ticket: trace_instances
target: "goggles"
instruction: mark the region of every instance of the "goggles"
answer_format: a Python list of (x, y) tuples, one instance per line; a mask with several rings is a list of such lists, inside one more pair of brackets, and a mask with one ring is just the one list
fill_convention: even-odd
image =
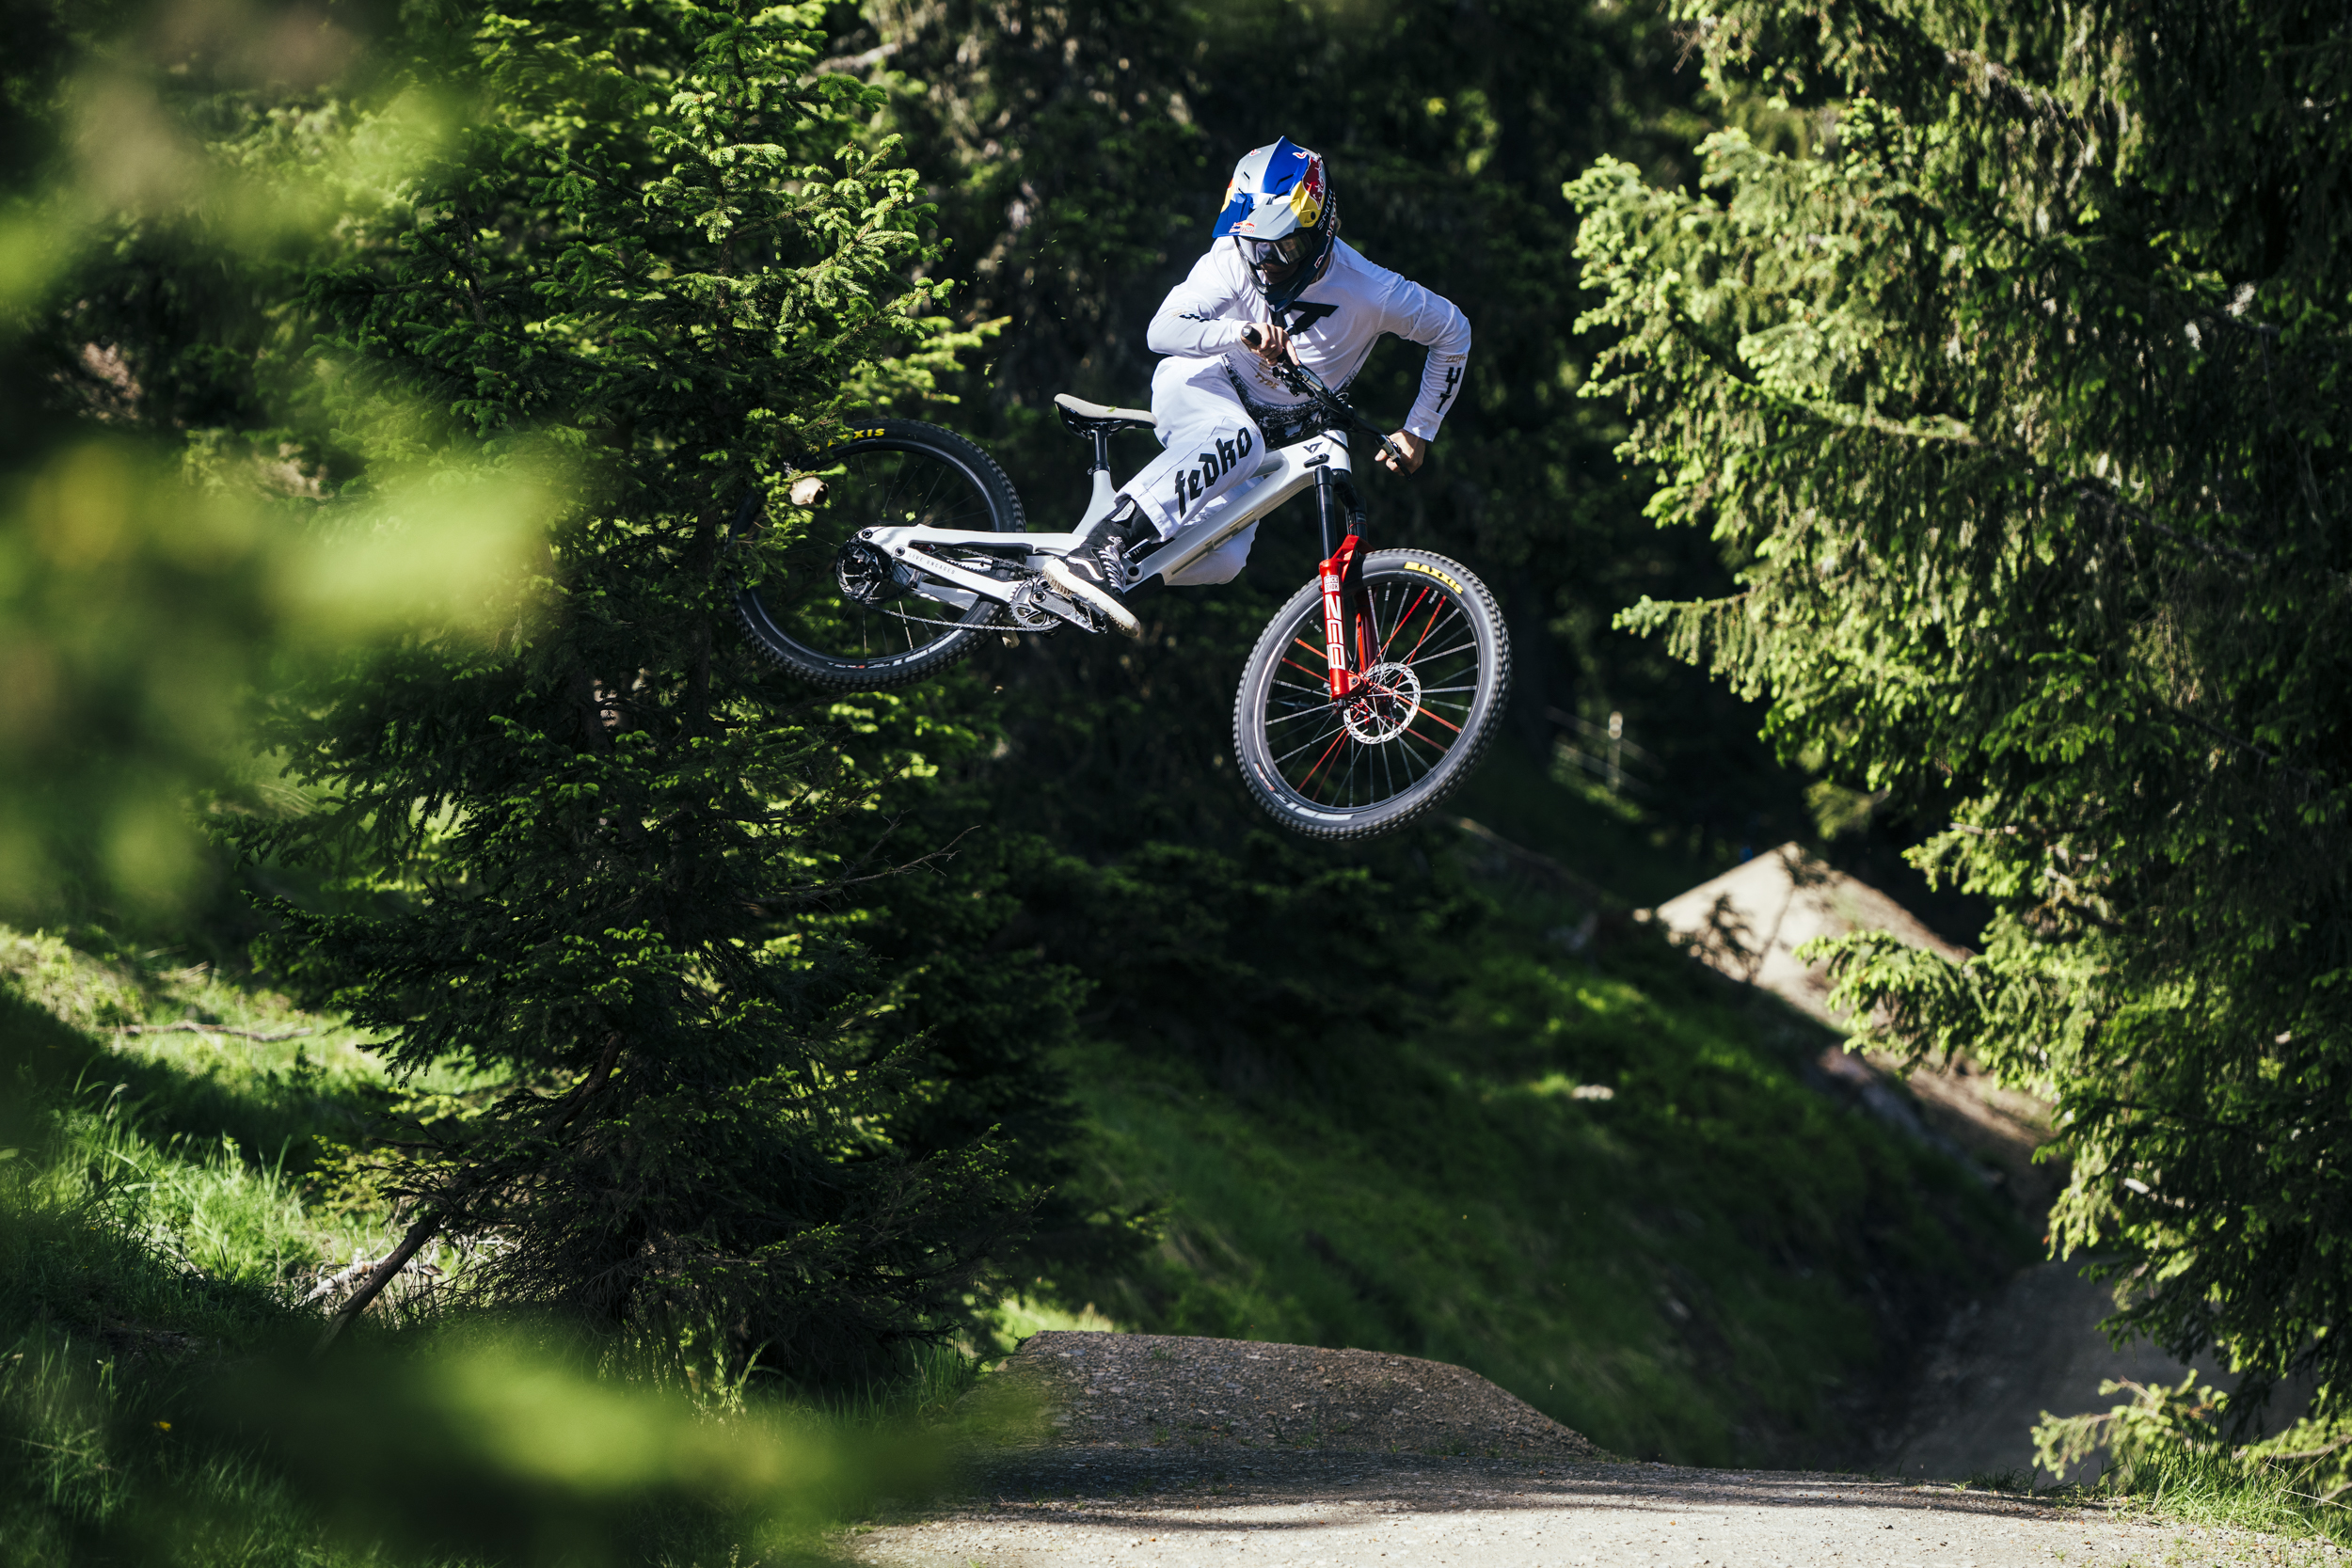
[(1245, 250), (1251, 261), (1258, 266), (1294, 265), (1305, 259), (1315, 237), (1311, 230), (1299, 230), (1276, 240), (1244, 240)]

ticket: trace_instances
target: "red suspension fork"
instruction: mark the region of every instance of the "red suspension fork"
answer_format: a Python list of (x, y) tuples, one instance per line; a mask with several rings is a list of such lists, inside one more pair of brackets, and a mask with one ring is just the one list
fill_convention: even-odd
[(1362, 514), (1350, 478), (1324, 466), (1315, 474), (1322, 545), (1326, 557), (1319, 568), (1330, 695), (1335, 702), (1350, 697), (1373, 658), (1362, 613)]
[(1331, 702), (1348, 701), (1373, 663), (1372, 628), (1364, 625), (1364, 506), (1355, 494), (1355, 479), (1326, 466), (1315, 470), (1315, 513), (1322, 527), (1325, 559), (1317, 572), (1325, 600), (1325, 659), (1331, 669)]
[(1361, 620), (1355, 608), (1360, 596), (1359, 536), (1351, 532), (1329, 558), (1321, 562), (1319, 574), (1325, 622), (1325, 635), (1330, 693), (1334, 701), (1342, 701), (1351, 695), (1364, 658), (1362, 648), (1356, 649), (1352, 665), (1348, 625)]

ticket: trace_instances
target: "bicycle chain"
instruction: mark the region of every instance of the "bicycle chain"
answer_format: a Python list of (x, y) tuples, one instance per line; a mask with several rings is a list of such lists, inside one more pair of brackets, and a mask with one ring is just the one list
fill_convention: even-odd
[[(975, 623), (961, 620), (947, 621), (886, 610), (882, 611), (912, 624), (936, 626), (955, 629), (979, 630), (1003, 622), (1010, 606), (999, 603), (997, 615), (992, 620)], [(1033, 576), (1014, 590), (1016, 598), (1042, 585), (1042, 578)], [(1024, 629), (1035, 630), (1042, 628), (1029, 626), (1017, 613), (1009, 617)]]
[[(1011, 598), (997, 606), (997, 614), (991, 620), (978, 623), (944, 621), (891, 611), (906, 622), (976, 631), (1009, 625), (1015, 629), (1035, 634), (1049, 633), (1071, 622), (1036, 602), (1051, 591), (1041, 577), (1031, 575), (1014, 588)], [(1100, 622), (1089, 607), (1075, 604), (1072, 607), (1088, 619), (1084, 629), (1100, 632)]]

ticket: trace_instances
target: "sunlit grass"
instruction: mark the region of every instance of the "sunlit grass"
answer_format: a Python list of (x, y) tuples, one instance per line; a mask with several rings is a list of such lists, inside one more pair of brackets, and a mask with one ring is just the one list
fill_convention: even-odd
[(2352, 1420), (2307, 1415), (2287, 1430), (2253, 1444), (2234, 1445), (2223, 1437), (2229, 1396), (2201, 1383), (2192, 1370), (2178, 1385), (2105, 1380), (2102, 1394), (2129, 1396), (2102, 1412), (2046, 1418), (2034, 1429), (2037, 1465), (2059, 1477), (2098, 1456), (2104, 1466), (2093, 1484), (2067, 1489), (2077, 1495), (2119, 1497), (2155, 1515), (2201, 1527), (2352, 1543), (2352, 1510), (2342, 1500), (2352, 1492)]
[(2239, 1530), (2352, 1545), (2352, 1510), (2327, 1495), (2330, 1490), (2314, 1478), (2312, 1466), (2272, 1458), (2256, 1449), (2233, 1449), (2224, 1444), (2174, 1442), (2153, 1445), (2119, 1464), (2105, 1474), (2091, 1495), (2118, 1497), (2160, 1519), (2211, 1528)]
[(1062, 1331), (1116, 1333), (1125, 1331), (1120, 1323), (1098, 1310), (1090, 1301), (1075, 1311), (1046, 1302), (1017, 1294), (1005, 1297), (987, 1313), (988, 1323), (1006, 1348), (1041, 1332)]

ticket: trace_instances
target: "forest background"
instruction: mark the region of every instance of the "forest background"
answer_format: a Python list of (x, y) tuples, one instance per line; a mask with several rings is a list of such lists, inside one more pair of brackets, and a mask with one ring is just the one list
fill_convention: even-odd
[[(882, 315), (836, 308), (840, 408), (883, 405), (962, 428), (1000, 455), (1039, 520), (1075, 504), (1083, 467), (1048, 404), (1056, 390), (1134, 403), (1149, 375), (1140, 325), (1198, 249), (1232, 159), (1281, 133), (1331, 157), (1350, 243), (1463, 304), (1479, 333), (1468, 393), (1422, 475), (1375, 493), (1376, 529), (1470, 560), (1501, 591), (1518, 657), (1511, 737), (1462, 806), (1549, 868), (1513, 879), (1449, 821), (1356, 852), (1306, 851), (1256, 820), (1222, 753), (1233, 668), (1259, 623), (1311, 565), (1308, 540), (1271, 530), (1241, 585), (1161, 599), (1140, 647), (1031, 641), (910, 695), (825, 705), (720, 659), (734, 699), (768, 715), (810, 808), (787, 832), (808, 896), (761, 928), (813, 976), (771, 1023), (803, 1062), (872, 1069), (859, 1107), (880, 1140), (794, 1144), (891, 1202), (879, 1170), (934, 1181), (886, 1242), (952, 1258), (921, 1292), (857, 1292), (860, 1355), (1099, 1310), (1126, 1326), (1369, 1344), (1465, 1362), (1626, 1452), (1746, 1463), (1850, 1457), (1934, 1312), (2030, 1254), (2025, 1224), (1955, 1166), (1847, 1113), (1806, 1078), (1823, 1037), (1792, 1018), (1708, 990), (1617, 916), (1791, 836), (1816, 842), (1968, 936), (1986, 908), (1930, 893), (1894, 854), (1919, 828), (1825, 751), (1770, 752), (1762, 707), (1613, 622), (1629, 604), (1720, 596), (1748, 562), (1698, 530), (1657, 531), (1621, 407), (1580, 396), (1604, 337), (1580, 338), (1573, 180), (1607, 153), (1661, 190), (1695, 182), (1702, 137), (1728, 127), (1797, 158), (1816, 151), (1818, 116), (1700, 70), (1702, 37), (1649, 12), (1365, 3), (793, 8), (810, 110), (795, 156), (872, 161), (849, 229), (909, 239), (858, 273)], [(491, 442), (389, 509), (434, 519), (424, 549), (342, 570), (293, 513), (529, 417), (488, 375), (494, 334), (401, 356), (400, 327), (468, 307), (342, 277), (408, 243), (337, 193), (242, 203), (238, 175), (334, 151), (354, 191), (398, 148), (345, 139), (423, 59), (462, 79), (512, 38), (516, 103), (546, 88), (527, 46), (563, 33), (645, 75), (675, 19), (725, 8), (506, 7), (24, 8), (10, 79), (10, 178), (86, 238), (61, 281), (20, 236), (8, 257), (17, 517), (87, 482), (92, 428), (149, 499), (121, 513), (152, 528), (19, 598), (20, 648), (59, 653), (45, 711), (23, 697), (9, 804), (19, 916), (56, 933), (18, 944), (15, 987), (82, 1034), (21, 1016), (77, 1172), (94, 1138), (139, 1176), (74, 1199), (135, 1244), (32, 1278), (11, 1308), (51, 1346), (95, 1335), (124, 1366), (192, 1330), (183, 1293), (222, 1285), (155, 1242), (170, 1180), (257, 1187), (292, 1204), (235, 1314), (209, 1305), (197, 1337), (250, 1341), (332, 1245), (379, 1252), (384, 1199), (472, 1201), (441, 1164), (388, 1191), (364, 1151), (388, 1125), (453, 1129), (544, 1176), (542, 1139), (510, 1112), (568, 1059), (411, 1057), (433, 1069), (395, 1094), (358, 1029), (235, 1068), (164, 1051), (87, 1055), (106, 1029), (230, 1019), (276, 1033), (320, 1009), (402, 1025), (419, 967), (381, 938), (434, 901), (414, 852), (331, 830), (347, 794), (237, 755), (246, 689), (300, 693), (280, 755), (368, 757), (339, 705), (421, 615), (462, 622), (471, 583), (525, 560), (550, 504)], [(364, 342), (377, 308), (389, 362), (478, 422), (357, 450), (320, 437), (319, 345)], [(698, 1343), (728, 1393), (759, 1330), (623, 1310), (661, 1368)], [(27, 1384), (14, 1362), (26, 1437), (69, 1409), (100, 1449), (151, 1413)], [(530, 210), (523, 172), (579, 104), (526, 125), (466, 188)], [(784, 1225), (834, 1280), (871, 1262), (834, 1212)], [(245, 858), (189, 847), (174, 804), (194, 786), (245, 832)], [(644, 502), (643, 540), (688, 539), (724, 484)], [(1402, 409), (1419, 356), (1391, 347), (1356, 388), (1366, 407)], [(411, 760), (342, 774), (389, 802), (439, 800)], [(818, 1393), (845, 1363), (785, 1337), (763, 1364)], [(560, 1248), (503, 1299), (580, 1311)], [(189, 453), (221, 512), (201, 551), (179, 542)], [(723, 384), (704, 407), (663, 413), (684, 445), (754, 406)], [(66, 1510), (99, 1540), (139, 1510), (100, 1494)], [(565, 285), (522, 267), (504, 279), (518, 322)], [(1631, 736), (1634, 784), (1612, 789), (1592, 734)], [(258, 467), (280, 477), (272, 511), (217, 499)], [(708, 1237), (737, 1219), (675, 1210), (675, 1233)], [(822, 430), (824, 388), (787, 411)], [(74, 626), (119, 639), (92, 657)]]

